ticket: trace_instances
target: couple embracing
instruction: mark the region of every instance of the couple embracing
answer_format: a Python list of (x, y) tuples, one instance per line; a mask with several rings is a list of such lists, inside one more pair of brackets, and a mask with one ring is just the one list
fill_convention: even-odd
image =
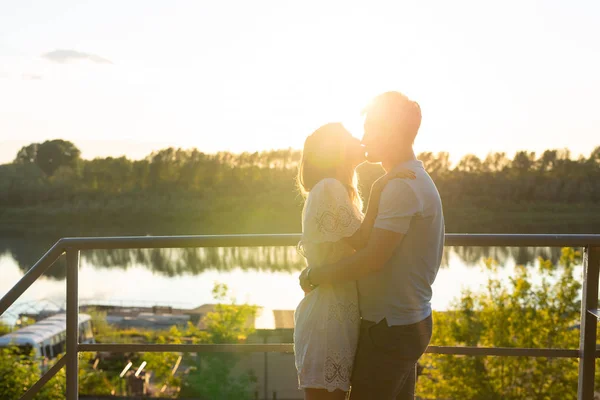
[[(444, 239), (444, 222), (440, 197), (434, 183), (414, 154), (413, 143), (421, 123), (421, 110), (418, 104), (398, 92), (386, 92), (376, 97), (365, 110), (363, 141), (354, 138), (340, 123), (330, 123), (319, 128), (306, 139), (299, 168), (298, 183), (306, 198), (302, 219), (303, 232), (299, 246), (309, 265), (300, 275), (300, 285), (306, 293), (295, 312), (294, 348), (299, 384), (307, 400), (328, 399), (375, 400), (414, 399), (417, 361), (426, 349), (432, 335), (431, 290), (441, 262)], [(366, 161), (381, 164), (387, 173), (372, 184), (365, 215), (357, 188), (356, 166)]]

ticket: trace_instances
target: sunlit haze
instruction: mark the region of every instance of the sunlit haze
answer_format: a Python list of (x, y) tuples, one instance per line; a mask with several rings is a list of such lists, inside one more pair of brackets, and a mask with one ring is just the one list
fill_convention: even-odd
[(416, 145), (418, 151), (449, 151), (455, 159), (468, 152), (483, 155), (491, 151), (542, 150), (553, 148), (569, 148), (573, 154), (588, 154), (600, 141), (600, 3), (593, 1), (459, 1), (383, 2), (319, 1), (315, 2), (261, 1), (33, 1), (4, 0), (0, 4), (0, 163), (10, 162), (22, 145), (57, 138), (73, 141), (82, 151), (83, 158), (126, 155), (137, 159), (166, 146), (195, 147), (206, 152), (225, 150), (238, 152), (302, 146), (304, 137), (324, 122), (340, 120), (357, 136), (361, 135), (360, 111), (370, 97), (382, 91), (399, 90), (421, 103), (424, 121)]

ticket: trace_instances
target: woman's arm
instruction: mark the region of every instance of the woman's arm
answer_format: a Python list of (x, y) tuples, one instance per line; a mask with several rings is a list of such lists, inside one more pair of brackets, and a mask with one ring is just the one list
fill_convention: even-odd
[(372, 187), (370, 193), (367, 205), (367, 211), (359, 229), (352, 236), (342, 239), (345, 241), (356, 250), (359, 250), (365, 247), (376, 218), (378, 210), (378, 206), (380, 198), (381, 192), (380, 192)]
[(366, 246), (377, 216), (379, 208), (379, 204), (382, 192), (389, 180), (397, 178), (415, 179), (415, 174), (412, 170), (404, 169), (403, 170), (387, 173), (375, 181), (372, 186), (367, 204), (367, 211), (360, 227), (351, 237), (344, 238), (345, 241), (356, 250), (362, 249)]

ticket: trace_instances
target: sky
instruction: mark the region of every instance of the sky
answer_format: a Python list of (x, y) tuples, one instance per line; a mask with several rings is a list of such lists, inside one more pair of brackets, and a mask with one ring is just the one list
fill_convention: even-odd
[(361, 110), (375, 94), (390, 90), (399, 90), (420, 103), (424, 119), (415, 146), (417, 151), (449, 151), (455, 161), (467, 152), (483, 156), (489, 152), (569, 148), (574, 155), (588, 155), (600, 142), (600, 1), (507, 0), (499, 2), (477, 1), (292, 1), (282, 0), (254, 1), (157, 1), (153, 0), (103, 1), (0, 1), (0, 163), (11, 162), (21, 146), (56, 138), (71, 140), (81, 149), (84, 158), (126, 155), (131, 158), (142, 158), (153, 150), (174, 146), (213, 152), (224, 150), (237, 152), (301, 147), (305, 137), (322, 124), (340, 120), (359, 138), (362, 133)]

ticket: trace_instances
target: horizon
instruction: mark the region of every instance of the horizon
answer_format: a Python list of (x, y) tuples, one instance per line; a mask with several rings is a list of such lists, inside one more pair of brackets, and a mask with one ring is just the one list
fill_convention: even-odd
[(420, 103), (423, 110), (423, 122), (414, 151), (449, 152), (454, 163), (468, 153), (482, 158), (490, 152), (541, 151), (567, 148), (575, 155), (588, 155), (600, 142), (600, 99), (595, 95), (600, 89), (600, 42), (592, 38), (600, 36), (600, 4), (592, 1), (527, 3), (511, 1), (491, 5), (465, 0), (448, 4), (440, 0), (414, 4), (382, 1), (367, 4), (336, 1), (295, 4), (270, 0), (248, 3), (229, 2), (215, 3), (139, 1), (85, 4), (66, 0), (28, 4), (7, 0), (0, 7), (0, 163), (10, 162), (23, 145), (58, 138), (74, 142), (86, 158), (126, 156), (136, 160), (164, 147), (197, 148), (207, 153), (255, 151), (301, 147), (305, 137), (322, 124), (340, 120), (358, 138), (362, 133), (360, 111), (375, 94), (397, 89)]
[[(185, 147), (173, 145), (165, 142), (164, 146), (154, 143), (141, 143), (143, 147), (139, 147), (140, 143), (121, 141), (116, 141), (112, 142), (113, 146), (107, 146), (113, 148), (115, 143), (121, 143), (123, 149), (129, 149), (129, 154), (121, 153), (118, 151), (105, 154), (101, 152), (97, 152), (97, 143), (101, 141), (89, 141), (84, 141), (84, 148), (80, 147), (77, 142), (73, 144), (81, 151), (81, 159), (86, 160), (92, 160), (98, 158), (117, 158), (124, 157), (132, 161), (143, 160), (153, 153), (170, 148), (181, 149), (186, 151), (194, 149), (206, 154), (216, 154), (220, 152), (229, 152), (233, 154), (240, 154), (244, 152), (255, 153), (267, 152), (290, 149), (294, 151), (300, 151), (303, 149), (291, 147), (236, 151), (225, 150), (205, 151), (196, 147)], [(0, 165), (11, 164), (14, 160), (17, 153), (22, 147), (31, 144), (31, 142), (19, 141), (6, 141), (12, 145), (5, 147), (0, 141)], [(596, 147), (600, 147), (600, 140), (597, 146), (592, 147), (587, 153), (574, 153), (568, 148), (548, 148), (539, 152), (526, 149), (518, 149), (513, 152), (509, 153), (504, 152), (509, 159), (513, 159), (517, 152), (534, 152), (536, 159), (542, 155), (544, 150), (565, 150), (569, 152), (569, 159), (576, 160), (581, 157), (589, 158), (592, 152)], [(467, 155), (474, 155), (483, 161), (488, 154), (497, 153), (503, 153), (500, 151), (491, 151), (484, 154), (465, 153), (459, 156), (449, 152), (444, 152), (449, 154), (450, 166), (455, 167), (462, 158)], [(425, 149), (422, 151), (415, 151), (416, 157), (429, 150)], [(15, 149), (14, 154), (10, 155), (11, 149)], [(435, 155), (437, 155), (442, 152), (431, 152)], [(49, 140), (61, 139), (59, 138), (50, 138)], [(36, 143), (41, 143), (46, 140), (35, 142)], [(90, 153), (96, 154), (90, 157)]]

